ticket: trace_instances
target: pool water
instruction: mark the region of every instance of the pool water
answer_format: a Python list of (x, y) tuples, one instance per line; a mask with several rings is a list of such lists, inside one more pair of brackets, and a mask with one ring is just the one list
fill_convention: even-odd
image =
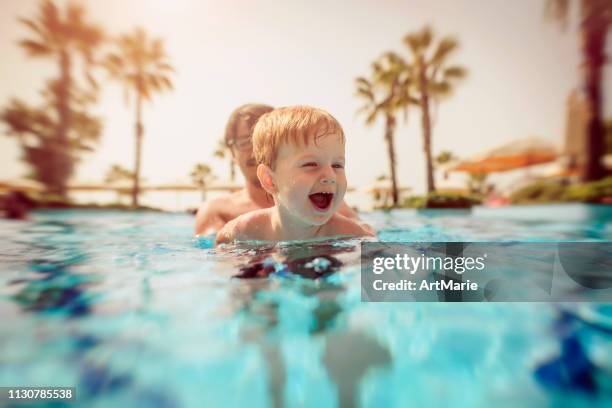
[[(29, 221), (0, 221), (0, 341), (1, 347), (0, 386), (76, 386), (79, 406), (199, 407), (204, 406), (490, 406), (612, 406), (612, 306), (603, 304), (491, 303), (361, 303), (359, 241), (353, 240), (213, 249), (210, 240), (192, 238), (193, 217), (182, 214), (82, 210), (36, 212)], [(362, 214), (377, 229), (380, 241), (612, 241), (612, 207), (575, 205), (426, 212), (403, 210)]]

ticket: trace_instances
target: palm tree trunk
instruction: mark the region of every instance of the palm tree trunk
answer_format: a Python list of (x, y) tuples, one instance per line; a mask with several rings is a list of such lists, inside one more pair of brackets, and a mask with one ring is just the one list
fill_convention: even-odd
[[(604, 170), (601, 163), (601, 158), (604, 148), (604, 129), (602, 121), (602, 67), (605, 61), (604, 53), (606, 40), (607, 27), (602, 21), (596, 22), (588, 21), (583, 21), (581, 29), (584, 63), (584, 88), (590, 111), (588, 116), (586, 134), (587, 134), (586, 165), (582, 177), (586, 181), (598, 180), (604, 176)], [(600, 16), (592, 16), (597, 19)]]
[(394, 207), (398, 206), (399, 198), (396, 173), (396, 158), (394, 145), (395, 117), (387, 113), (386, 117), (385, 138), (387, 145), (389, 160), (391, 180), (392, 194), (392, 202)]
[(419, 73), (420, 103), (422, 118), (423, 139), (424, 145), (423, 145), (426, 161), (427, 191), (429, 193), (435, 192), (435, 184), (433, 174), (433, 168), (431, 148), (432, 136), (431, 125), (431, 121), (429, 109), (429, 96), (427, 88), (427, 81), (425, 77), (425, 70), (422, 65)]
[(62, 50), (60, 54), (60, 77), (57, 90), (57, 99), (56, 104), (58, 115), (58, 125), (56, 131), (56, 135), (57, 145), (53, 157), (50, 159), (56, 161), (54, 168), (55, 177), (50, 178), (54, 181), (50, 187), (51, 191), (63, 197), (66, 197), (66, 185), (68, 177), (70, 176), (72, 164), (69, 149), (68, 134), (71, 124), (70, 95), (71, 79), (71, 62), (70, 55), (66, 50)]
[(137, 91), (136, 112), (135, 139), (135, 155), (134, 176), (132, 194), (132, 207), (136, 208), (139, 204), (140, 184), (141, 158), (142, 140), (143, 136), (142, 113), (142, 96), (140, 91)]

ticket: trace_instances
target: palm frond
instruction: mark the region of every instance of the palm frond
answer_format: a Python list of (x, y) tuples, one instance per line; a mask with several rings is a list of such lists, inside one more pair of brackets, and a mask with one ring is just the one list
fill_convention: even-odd
[(162, 39), (149, 38), (145, 30), (141, 28), (137, 28), (130, 33), (121, 35), (115, 40), (116, 50), (106, 56), (105, 65), (110, 75), (128, 87), (133, 89), (145, 100), (150, 100), (153, 94), (173, 89), (173, 83), (168, 73), (174, 72), (174, 68), (166, 60)]
[(435, 98), (445, 97), (449, 95), (452, 89), (451, 84), (447, 81), (440, 81), (438, 82), (432, 82), (428, 83), (428, 91), (430, 95)]
[(443, 78), (448, 80), (465, 78), (467, 76), (467, 72), (463, 67), (455, 66), (451, 66), (443, 70)]
[(437, 47), (430, 61), (430, 65), (437, 66), (442, 65), (451, 53), (458, 48), (458, 42), (454, 38), (450, 37), (445, 37), (439, 42)]
[(381, 111), (377, 109), (372, 109), (369, 113), (366, 118), (366, 123), (367, 125), (371, 125), (375, 122), (377, 117)]
[(432, 40), (433, 34), (432, 29), (428, 26), (426, 26), (420, 30), (414, 33), (409, 34), (404, 37), (403, 41), (409, 48), (414, 56), (416, 57), (422, 54), (425, 49), (428, 48)]
[(24, 18), (18, 18), (18, 21), (23, 24), (31, 30), (36, 34), (38, 35), (39, 39), (43, 39), (47, 38), (47, 34), (42, 26), (36, 22), (36, 21)]
[(49, 45), (39, 42), (32, 40), (20, 40), (19, 45), (24, 48), (28, 55), (34, 57), (40, 57), (47, 56), (51, 55), (54, 51)]
[(368, 89), (360, 88), (358, 88), (355, 95), (364, 99), (369, 102), (370, 102), (374, 101), (375, 97), (372, 91)]
[(363, 77), (357, 77), (355, 81), (357, 85), (357, 86), (365, 88), (370, 88), (371, 86), (370, 82), (365, 78)]

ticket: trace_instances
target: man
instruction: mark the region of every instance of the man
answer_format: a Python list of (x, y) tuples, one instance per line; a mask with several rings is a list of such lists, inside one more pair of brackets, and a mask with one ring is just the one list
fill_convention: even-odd
[[(273, 110), (271, 106), (260, 104), (247, 104), (238, 108), (231, 114), (226, 127), (224, 140), (245, 179), (245, 187), (239, 191), (232, 193), (204, 202), (196, 213), (195, 235), (207, 235), (216, 233), (228, 222), (237, 217), (248, 212), (271, 207), (274, 203), (272, 199), (261, 186), (256, 173), (257, 169), (257, 164), (253, 155), (252, 136), (253, 129), (258, 119), (264, 114)], [(338, 212), (347, 217), (357, 219), (357, 215), (344, 201)]]

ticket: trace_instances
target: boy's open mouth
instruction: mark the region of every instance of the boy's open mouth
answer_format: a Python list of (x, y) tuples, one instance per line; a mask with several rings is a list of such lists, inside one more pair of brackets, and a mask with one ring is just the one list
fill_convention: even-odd
[(332, 202), (334, 194), (329, 192), (320, 192), (318, 193), (310, 194), (309, 197), (310, 200), (315, 207), (317, 209), (321, 211), (326, 211), (330, 206)]

